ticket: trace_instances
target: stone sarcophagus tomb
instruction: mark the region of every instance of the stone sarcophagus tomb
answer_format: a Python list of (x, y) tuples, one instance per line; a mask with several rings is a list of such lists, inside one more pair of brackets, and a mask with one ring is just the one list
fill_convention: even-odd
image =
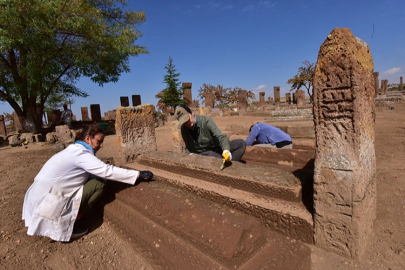
[(367, 240), (371, 233), (376, 215), (376, 183), (375, 179), (376, 165), (374, 142), (375, 138), (374, 125), (375, 118), (373, 65), (373, 61), (368, 45), (363, 41), (354, 37), (350, 30), (345, 28), (336, 28), (329, 34), (319, 50), (313, 81), (314, 87), (314, 119), (317, 145), (315, 161), (314, 182), (314, 209), (315, 245), (351, 257), (360, 257), (368, 244)]

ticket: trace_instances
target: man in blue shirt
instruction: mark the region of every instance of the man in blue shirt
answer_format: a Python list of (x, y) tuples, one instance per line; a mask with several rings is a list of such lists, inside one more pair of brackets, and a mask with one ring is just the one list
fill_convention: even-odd
[(252, 146), (252, 145), (265, 147), (276, 148), (281, 148), (292, 149), (292, 139), (288, 134), (277, 128), (265, 123), (258, 123), (251, 126), (249, 131), (251, 131), (246, 141), (246, 146)]

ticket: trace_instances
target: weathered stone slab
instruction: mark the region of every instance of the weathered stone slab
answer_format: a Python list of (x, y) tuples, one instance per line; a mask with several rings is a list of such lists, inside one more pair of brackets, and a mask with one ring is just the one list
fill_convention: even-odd
[(62, 112), (59, 110), (54, 110), (47, 112), (48, 121), (49, 125), (52, 125), (57, 124), (61, 122), (61, 116)]
[(0, 115), (0, 136), (7, 136), (7, 132), (5, 124), (5, 119), (3, 115)]
[(60, 125), (55, 127), (55, 134), (59, 142), (73, 142), (74, 140), (74, 138), (70, 130), (68, 125)]
[(248, 166), (238, 162), (233, 162), (231, 168), (226, 168), (222, 171), (218, 169), (222, 164), (222, 160), (215, 158), (206, 158), (200, 155), (190, 155), (182, 153), (157, 152), (149, 152), (139, 157), (137, 163), (154, 167), (175, 173), (179, 173), (185, 176), (195, 177), (198, 171), (198, 178), (205, 181), (214, 182), (227, 186), (249, 191), (255, 193), (285, 200), (297, 202), (301, 201), (301, 187), (299, 179), (290, 172), (278, 169), (259, 166)]
[(262, 107), (265, 105), (265, 92), (259, 92), (259, 106)]
[(238, 108), (239, 112), (243, 113), (247, 112), (247, 90), (238, 90)]
[(378, 97), (379, 93), (379, 72), (375, 72), (373, 73), (374, 83), (375, 93), (375, 97)]
[(349, 29), (343, 28), (336, 28), (330, 33), (320, 49), (314, 75), (314, 119), (317, 143), (314, 179), (315, 237), (315, 245), (347, 256), (360, 257), (368, 246), (368, 239), (371, 234), (374, 221), (376, 217), (376, 183), (375, 179), (376, 165), (374, 143), (375, 138), (374, 127), (375, 112), (374, 99), (375, 93), (373, 75), (373, 61), (368, 45), (359, 39), (355, 38)]
[(89, 121), (89, 118), (88, 107), (81, 107), (82, 122), (83, 121)]
[(180, 122), (176, 120), (175, 120), (171, 122), (171, 128), (173, 139), (173, 152), (176, 153), (181, 153), (185, 152), (185, 144), (182, 138)]
[(305, 92), (302, 90), (298, 89), (296, 92), (297, 105), (299, 106), (303, 106), (305, 103)]
[(131, 162), (139, 155), (143, 154), (150, 151), (156, 151), (157, 147), (156, 142), (155, 125), (154, 127), (155, 119), (155, 110), (154, 106), (145, 104), (135, 107), (117, 107), (115, 124), (117, 139), (120, 149), (120, 156), (124, 162)]
[(129, 98), (126, 96), (121, 96), (120, 99), (120, 103), (122, 107), (128, 107), (129, 105)]
[(274, 96), (275, 106), (279, 106), (280, 104), (280, 87), (278, 86), (274, 86)]
[(98, 104), (91, 104), (90, 107), (91, 116), (91, 120), (94, 122), (98, 122), (101, 121), (101, 114), (100, 105)]
[(285, 96), (286, 102), (287, 104), (291, 104), (291, 93), (286, 93), (286, 98)]
[(204, 102), (206, 108), (207, 107), (213, 108), (214, 106), (213, 100), (213, 96), (212, 93), (207, 93), (205, 94), (205, 98)]
[(280, 109), (274, 110), (269, 112), (270, 118), (266, 119), (266, 122), (279, 121), (286, 121), (305, 120), (311, 120), (313, 119), (313, 115), (312, 108), (282, 108), (284, 109), (278, 108)]
[(139, 95), (132, 95), (132, 103), (134, 107), (137, 106), (141, 105), (142, 104), (141, 101), (141, 96)]
[[(136, 163), (126, 165), (139, 170), (152, 170), (154, 174), (154, 179), (183, 189), (190, 193), (252, 215), (260, 219), (269, 228), (283, 234), (308, 243), (313, 243), (313, 231), (312, 216), (294, 194), (301, 194), (301, 183), (297, 182), (289, 184), (290, 176), (294, 177), (292, 173), (278, 169), (254, 165), (247, 165), (237, 162), (226, 168), (221, 172), (218, 167), (221, 163), (221, 159), (197, 155), (188, 155), (179, 153), (155, 152), (150, 152), (139, 157)], [(285, 199), (279, 199), (280, 195)]]
[(182, 82), (183, 93), (183, 97), (185, 101), (186, 99), (186, 103), (185, 105), (191, 108), (193, 107), (192, 90), (192, 83), (188, 82), (184, 82), (183, 84)]

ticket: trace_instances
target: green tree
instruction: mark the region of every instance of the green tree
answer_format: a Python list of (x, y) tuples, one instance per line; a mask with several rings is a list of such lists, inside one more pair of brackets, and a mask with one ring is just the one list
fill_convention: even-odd
[(307, 60), (303, 62), (304, 66), (299, 67), (298, 72), (295, 76), (287, 81), (287, 83), (292, 85), (290, 91), (297, 90), (301, 88), (303, 85), (307, 90), (307, 92), (310, 97), (311, 102), (312, 102), (312, 98), (313, 86), (312, 82), (314, 73), (315, 65)]
[(136, 27), (145, 21), (145, 15), (143, 11), (125, 11), (126, 0), (79, 0), (75, 1), (45, 0), (6, 0), (0, 2), (0, 101), (7, 101), (16, 112), (19, 117), (24, 129), (33, 132), (39, 132), (42, 125), (42, 116), (46, 102), (53, 94), (62, 95), (66, 97), (77, 96), (86, 97), (87, 93), (77, 88), (75, 84), (80, 77), (89, 77), (94, 82), (101, 86), (108, 82), (117, 82), (121, 73), (130, 71), (129, 66), (129, 57), (148, 52), (146, 48), (134, 44), (141, 34)]
[(180, 73), (176, 73), (175, 66), (171, 57), (169, 56), (168, 64), (165, 67), (167, 73), (164, 77), (163, 83), (166, 83), (166, 88), (154, 96), (159, 99), (158, 103), (160, 107), (173, 108), (173, 112), (177, 106), (184, 105), (186, 102), (186, 100), (183, 100), (183, 89), (180, 85), (179, 79)]

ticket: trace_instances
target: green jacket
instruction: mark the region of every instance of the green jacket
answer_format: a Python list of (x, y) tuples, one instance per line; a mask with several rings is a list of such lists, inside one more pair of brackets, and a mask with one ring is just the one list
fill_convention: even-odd
[(211, 150), (217, 152), (221, 152), (224, 150), (230, 150), (230, 143), (226, 135), (221, 132), (216, 125), (212, 119), (206, 116), (196, 116), (197, 123), (195, 128), (198, 128), (198, 139), (196, 142), (190, 134), (189, 130), (190, 129), (183, 125), (181, 128), (182, 137), (185, 144), (187, 153), (200, 153)]

